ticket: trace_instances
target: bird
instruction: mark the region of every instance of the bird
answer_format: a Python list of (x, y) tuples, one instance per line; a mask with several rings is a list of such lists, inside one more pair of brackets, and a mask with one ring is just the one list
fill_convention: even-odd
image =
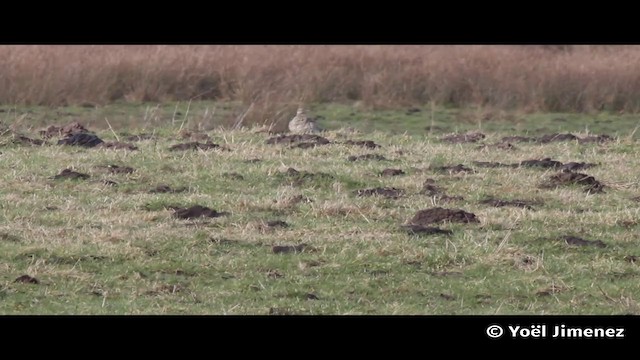
[(297, 111), (296, 116), (290, 121), (288, 126), (290, 132), (298, 134), (307, 134), (320, 132), (320, 129), (317, 125), (315, 119), (308, 117), (306, 111), (304, 107), (300, 106)]

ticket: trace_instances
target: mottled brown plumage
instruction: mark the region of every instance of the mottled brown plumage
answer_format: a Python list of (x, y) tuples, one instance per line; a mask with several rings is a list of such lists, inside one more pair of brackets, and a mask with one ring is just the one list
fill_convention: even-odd
[(299, 134), (303, 134), (316, 133), (320, 131), (314, 119), (308, 117), (304, 108), (299, 106), (296, 116), (289, 122), (289, 131), (293, 133)]

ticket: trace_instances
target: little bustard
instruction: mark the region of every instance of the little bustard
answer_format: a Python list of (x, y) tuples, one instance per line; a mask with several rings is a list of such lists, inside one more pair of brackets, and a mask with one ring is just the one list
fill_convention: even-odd
[(307, 134), (320, 132), (320, 130), (316, 123), (315, 119), (307, 117), (306, 111), (303, 107), (299, 107), (296, 115), (289, 123), (289, 131), (293, 133), (300, 134)]

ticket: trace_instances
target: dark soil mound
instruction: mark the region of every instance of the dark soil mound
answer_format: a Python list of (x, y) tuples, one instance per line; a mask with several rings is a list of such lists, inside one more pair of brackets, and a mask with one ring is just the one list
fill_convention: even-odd
[(224, 212), (218, 212), (215, 210), (199, 205), (197, 205), (187, 208), (182, 208), (176, 209), (172, 216), (176, 218), (183, 219), (191, 219), (203, 217), (208, 217), (213, 218), (228, 215), (228, 213)]
[(346, 159), (349, 161), (372, 160), (374, 160), (383, 161), (387, 160), (384, 156), (377, 154), (364, 154), (366, 155), (354, 156), (350, 156)]
[(45, 144), (46, 144), (46, 142), (42, 140), (37, 139), (33, 139), (25, 136), (19, 135), (15, 135), (12, 141), (13, 144), (31, 146), (41, 146)]
[(270, 220), (272, 221), (267, 221), (265, 224), (266, 227), (271, 228), (288, 228), (290, 225), (284, 221), (280, 220)]
[(99, 144), (103, 143), (103, 140), (95, 135), (87, 133), (74, 133), (64, 139), (59, 140), (57, 143), (59, 145), (67, 145), (87, 147), (89, 148), (97, 146)]
[(304, 171), (299, 171), (293, 168), (288, 168), (286, 172), (282, 174), (291, 185), (298, 186), (310, 181), (324, 181), (333, 180), (334, 176), (324, 173), (312, 173)]
[(390, 198), (397, 198), (404, 194), (404, 190), (391, 187), (377, 187), (379, 188), (363, 189), (355, 191), (356, 196), (382, 196)]
[(596, 166), (598, 164), (579, 162), (581, 163), (575, 162), (568, 162), (570, 163), (565, 163), (561, 168), (562, 171), (574, 171), (586, 169)]
[(567, 235), (565, 236), (561, 236), (560, 239), (565, 241), (567, 245), (582, 246), (593, 246), (597, 247), (602, 248), (606, 247), (606, 244), (600, 240), (586, 240), (578, 237)]
[(505, 143), (520, 142), (535, 142), (536, 140), (535, 138), (522, 136), (506, 136), (501, 139), (501, 142)]
[(343, 144), (348, 145), (359, 146), (366, 147), (371, 149), (380, 148), (381, 146), (373, 141), (369, 140), (353, 141), (355, 140), (348, 140), (344, 142), (343, 143)]
[(22, 275), (14, 280), (14, 283), (21, 283), (38, 284), (41, 282), (40, 281), (34, 277), (32, 277), (28, 275)]
[(317, 146), (325, 145), (329, 143), (306, 142), (301, 142), (293, 145), (289, 148), (296, 148), (305, 149), (314, 148)]
[(438, 234), (447, 235), (451, 235), (454, 233), (450, 230), (444, 230), (436, 227), (432, 227), (419, 225), (408, 224), (410, 225), (401, 225), (402, 228), (406, 230), (408, 234), (427, 235), (440, 235)]
[(496, 207), (506, 207), (504, 206), (525, 208), (531, 210), (533, 205), (541, 205), (542, 203), (538, 201), (524, 200), (517, 200), (519, 199), (511, 200), (505, 200), (499, 199), (489, 198), (479, 202), (479, 203)]
[(204, 150), (217, 149), (217, 148), (228, 151), (229, 149), (213, 143), (209, 142), (204, 143), (196, 142), (190, 142), (184, 143), (174, 145), (169, 148), (170, 151), (196, 150)]
[(604, 185), (598, 181), (592, 176), (586, 174), (567, 171), (563, 171), (554, 175), (549, 178), (547, 182), (540, 185), (541, 188), (554, 188), (558, 186), (565, 185), (569, 185), (576, 184), (584, 186), (584, 191), (592, 193), (604, 193)]
[(445, 222), (468, 223), (477, 223), (481, 222), (477, 219), (475, 214), (458, 209), (447, 209), (439, 207), (418, 211), (411, 220), (411, 224), (416, 225), (423, 225), (425, 226), (429, 224)]
[(70, 169), (63, 169), (60, 174), (54, 176), (51, 178), (57, 180), (62, 179), (79, 179), (83, 180), (87, 179), (91, 176), (90, 175), (82, 173), (76, 172)]
[(552, 168), (559, 168), (563, 166), (563, 163), (558, 161), (553, 160), (550, 158), (544, 158), (539, 160), (535, 159), (527, 160), (520, 162), (519, 166), (529, 167)]
[(277, 245), (272, 247), (272, 252), (275, 254), (298, 253), (301, 253), (310, 248), (309, 246), (303, 243), (302, 244), (296, 245)]
[(130, 174), (134, 172), (135, 170), (134, 168), (130, 167), (114, 165), (108, 165), (104, 166), (98, 166), (98, 168), (101, 168), (106, 170), (114, 174)]
[(430, 169), (442, 172), (447, 172), (451, 174), (460, 173), (472, 173), (476, 172), (472, 169), (467, 167), (461, 164), (457, 164), (459, 165), (448, 165), (444, 166), (430, 167)]
[(423, 195), (433, 196), (437, 195), (444, 194), (445, 189), (441, 187), (435, 185), (435, 181), (432, 179), (428, 179), (423, 183), (423, 187), (419, 193)]
[(537, 140), (537, 142), (543, 143), (547, 143), (565, 141), (571, 141), (580, 139), (576, 136), (572, 134), (568, 133), (563, 134), (557, 133), (553, 134), (550, 134), (541, 136)]
[(169, 186), (164, 184), (161, 184), (150, 190), (149, 189), (149, 193), (177, 193), (184, 192), (188, 190), (186, 187), (182, 187), (176, 188), (174, 189)]
[(267, 139), (265, 144), (290, 144), (302, 142), (309, 142), (317, 144), (329, 144), (330, 142), (329, 140), (321, 136), (312, 134), (293, 134), (291, 135), (281, 135)]
[(385, 169), (379, 174), (382, 176), (396, 176), (403, 175), (406, 173), (400, 169), (395, 169), (387, 168), (389, 169)]
[(477, 132), (461, 134), (454, 134), (442, 137), (441, 140), (445, 142), (454, 143), (474, 143), (484, 139), (487, 135)]
[(109, 149), (123, 149), (133, 151), (138, 150), (138, 147), (132, 144), (130, 144), (122, 142), (103, 142), (97, 145), (97, 147), (99, 147)]
[(479, 167), (490, 168), (496, 168), (505, 167), (512, 168), (520, 166), (517, 164), (507, 164), (496, 162), (475, 161), (471, 162), (475, 165)]
[(197, 141), (206, 141), (210, 140), (210, 136), (208, 134), (195, 132), (183, 129), (179, 133), (179, 137), (182, 139), (189, 139)]
[(39, 133), (43, 138), (49, 138), (55, 136), (62, 136), (75, 134), (80, 133), (90, 133), (84, 126), (77, 122), (73, 122), (61, 127), (52, 125), (43, 130), (40, 130)]
[(519, 149), (514, 145), (510, 143), (506, 142), (505, 143), (499, 142), (501, 143), (489, 144), (485, 144), (481, 145), (476, 148), (477, 150), (490, 149), (494, 149), (507, 150), (514, 151)]
[(144, 133), (143, 134), (126, 136), (124, 139), (124, 140), (132, 142), (142, 141), (147, 140), (151, 140), (156, 139), (156, 136), (152, 134)]
[(606, 134), (601, 134), (603, 135), (591, 136), (587, 136), (578, 140), (578, 142), (582, 144), (589, 143), (596, 143), (600, 144), (613, 141), (616, 139)]

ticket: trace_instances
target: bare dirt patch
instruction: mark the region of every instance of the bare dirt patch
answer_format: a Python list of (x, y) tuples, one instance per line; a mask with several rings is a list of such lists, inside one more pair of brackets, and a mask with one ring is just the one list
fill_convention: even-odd
[(124, 141), (135, 142), (149, 140), (154, 140), (158, 138), (155, 135), (146, 133), (142, 133), (142, 134), (135, 135), (131, 135), (124, 137)]
[(378, 144), (377, 145), (374, 141), (368, 140), (348, 140), (343, 142), (343, 144), (347, 145), (358, 146), (364, 147), (372, 149), (379, 148), (382, 146)]
[(310, 251), (312, 248), (306, 244), (302, 243), (303, 244), (293, 245), (277, 245), (272, 247), (272, 252), (275, 254), (300, 253)]
[(72, 122), (68, 124), (61, 127), (53, 125), (49, 126), (45, 129), (40, 130), (39, 133), (43, 138), (49, 138), (55, 136), (63, 136), (70, 135), (78, 133), (89, 133), (89, 130), (82, 125), (78, 122)]
[(350, 156), (346, 159), (349, 161), (354, 161), (371, 160), (384, 161), (388, 160), (383, 156), (378, 154), (363, 154), (365, 155), (354, 156)]
[(386, 168), (388, 169), (384, 169), (380, 174), (382, 176), (396, 176), (403, 175), (406, 173), (402, 170), (400, 169), (396, 169)]
[(409, 224), (400, 226), (409, 234), (414, 235), (452, 235), (453, 233), (451, 230), (441, 229), (437, 227), (432, 227), (420, 225)]
[(389, 198), (397, 199), (404, 194), (404, 190), (391, 187), (377, 187), (379, 188), (362, 189), (354, 191), (357, 196), (381, 196)]
[(279, 316), (283, 316), (300, 315), (300, 314), (288, 308), (287, 308), (270, 307), (269, 310), (268, 315)]
[(279, 201), (275, 200), (273, 201), (285, 207), (289, 207), (297, 205), (301, 203), (310, 203), (314, 202), (314, 200), (310, 198), (306, 197), (302, 195), (297, 195), (289, 197), (288, 197)]
[(0, 241), (11, 242), (16, 243), (21, 242), (22, 239), (19, 237), (18, 236), (3, 232), (4, 233), (0, 233)]
[(520, 166), (517, 164), (506, 164), (498, 162), (475, 161), (474, 161), (472, 162), (475, 166), (479, 167), (488, 168), (514, 168)]
[(506, 136), (502, 138), (501, 137), (501, 142), (504, 143), (510, 143), (535, 142), (536, 140), (537, 139), (531, 137), (521, 136)]
[(418, 211), (411, 220), (409, 224), (426, 226), (430, 224), (447, 222), (458, 223), (480, 223), (475, 214), (459, 209), (449, 209), (438, 207), (435, 208), (432, 208)]
[(442, 137), (441, 140), (445, 142), (457, 144), (458, 143), (475, 143), (483, 139), (487, 136), (485, 134), (478, 132), (469, 132), (471, 133), (459, 134), (453, 134)]
[(596, 166), (597, 166), (597, 164), (581, 162), (570, 162), (563, 165), (562, 164), (561, 170), (566, 171), (574, 171), (586, 169)]
[(330, 144), (329, 140), (321, 136), (312, 134), (293, 134), (291, 135), (281, 135), (267, 139), (265, 144), (283, 144), (306, 143), (312, 143), (318, 145)]
[(542, 201), (532, 200), (520, 200), (516, 199), (512, 200), (506, 200), (491, 198), (486, 198), (478, 203), (488, 205), (495, 207), (517, 207), (524, 208), (529, 210), (533, 210), (533, 205), (542, 205)]
[(457, 164), (459, 165), (448, 165), (442, 166), (430, 167), (430, 169), (435, 171), (444, 172), (451, 174), (464, 173), (474, 173), (476, 172), (472, 169), (467, 167), (462, 164)]
[(41, 146), (47, 144), (44, 140), (34, 139), (27, 137), (22, 135), (14, 134), (12, 141), (12, 143), (16, 145), (29, 146)]
[(461, 196), (450, 196), (445, 193), (445, 189), (436, 185), (434, 179), (427, 179), (424, 183), (422, 188), (419, 193), (419, 194), (428, 196), (433, 197), (440, 201), (449, 202), (463, 200), (465, 199)]
[(29, 276), (30, 275), (22, 275), (14, 280), (14, 283), (22, 283), (35, 284), (39, 284), (40, 282), (37, 278)]
[(227, 148), (211, 142), (202, 143), (198, 142), (190, 142), (184, 143), (176, 144), (170, 147), (168, 151), (175, 151), (198, 150), (204, 150), (219, 149), (229, 151), (229, 149)]
[(63, 145), (78, 146), (90, 148), (94, 147), (104, 142), (104, 141), (97, 136), (93, 134), (85, 133), (73, 133), (67, 137), (58, 141), (57, 144), (59, 145)]
[(265, 223), (266, 226), (270, 228), (288, 228), (290, 225), (284, 221), (280, 220), (270, 220)]
[(559, 161), (552, 160), (551, 158), (545, 158), (541, 159), (533, 159), (521, 161), (519, 165), (523, 167), (530, 167), (551, 168), (561, 168), (563, 165), (563, 163)]
[(90, 178), (90, 175), (82, 173), (77, 172), (70, 169), (63, 169), (59, 174), (52, 177), (50, 178), (55, 180), (68, 179), (77, 179), (84, 180)]
[(582, 144), (589, 143), (594, 143), (601, 144), (613, 141), (615, 141), (615, 138), (605, 134), (601, 134), (601, 135), (592, 136), (588, 136), (578, 139), (578, 142)]
[(539, 188), (550, 189), (560, 186), (573, 185), (577, 184), (583, 186), (585, 192), (592, 193), (604, 193), (604, 185), (598, 181), (592, 176), (586, 174), (567, 171), (564, 171), (551, 176), (547, 181), (540, 184)]
[(205, 133), (201, 133), (188, 130), (184, 129), (182, 129), (179, 133), (179, 137), (183, 139), (188, 139), (196, 141), (209, 141), (210, 139), (209, 135)]
[(323, 144), (308, 142), (303, 142), (301, 143), (297, 143), (291, 146), (290, 148), (298, 148), (303, 149), (316, 148), (314, 147), (321, 145), (325, 145)]
[(184, 290), (184, 286), (179, 284), (164, 284), (154, 288), (153, 290), (150, 290), (145, 293), (147, 295), (158, 295), (162, 293), (175, 294)]
[(586, 240), (579, 237), (568, 235), (564, 235), (566, 236), (560, 236), (559, 239), (564, 241), (567, 245), (580, 246), (592, 246), (600, 248), (603, 248), (607, 246), (603, 241), (599, 240)]
[(185, 192), (189, 189), (186, 187), (171, 188), (169, 185), (163, 184), (161, 184), (149, 190), (149, 193), (178, 193)]
[(115, 165), (111, 164), (110, 165), (96, 166), (98, 168), (103, 169), (113, 174), (131, 174), (131, 173), (135, 172), (135, 169), (131, 167)]
[(334, 176), (325, 173), (317, 172), (319, 173), (314, 173), (303, 171), (299, 171), (293, 168), (289, 168), (283, 173), (277, 175), (280, 176), (284, 176), (285, 181), (294, 186), (298, 186), (302, 185), (307, 182), (314, 181), (329, 181), (334, 179)]
[(560, 134), (562, 133), (553, 133), (555, 134), (550, 134), (544, 135), (538, 138), (537, 137), (537, 142), (542, 143), (549, 143), (553, 142), (570, 141), (576, 140), (580, 139), (576, 136), (572, 134), (568, 133)]
[(519, 149), (514, 145), (508, 142), (498, 142), (500, 143), (489, 144), (485, 144), (481, 145), (476, 148), (477, 150), (492, 149), (514, 151)]
[(536, 295), (539, 296), (548, 296), (556, 294), (564, 291), (569, 290), (567, 287), (556, 284), (552, 284), (551, 286), (541, 288), (536, 291)]
[(228, 215), (228, 212), (219, 212), (210, 208), (199, 205), (195, 205), (188, 208), (178, 208), (173, 210), (175, 210), (172, 216), (179, 219), (193, 219), (197, 218), (206, 217), (213, 218)]
[(96, 147), (108, 149), (122, 149), (132, 151), (138, 150), (138, 147), (132, 144), (122, 142), (118, 142), (117, 141), (113, 142), (105, 142), (99, 143)]

